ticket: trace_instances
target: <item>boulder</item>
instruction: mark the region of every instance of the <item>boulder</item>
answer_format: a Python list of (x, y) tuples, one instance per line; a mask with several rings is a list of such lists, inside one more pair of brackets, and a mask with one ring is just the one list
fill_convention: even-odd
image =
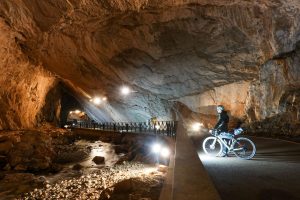
[(56, 173), (62, 170), (63, 168), (63, 166), (59, 164), (55, 163), (52, 163), (52, 164), (49, 171), (53, 173)]
[(111, 196), (113, 192), (113, 188), (107, 188), (101, 192), (99, 200), (107, 200), (111, 199)]
[(115, 153), (118, 154), (124, 153), (128, 153), (128, 148), (127, 150), (126, 146), (122, 145), (116, 145), (115, 147), (114, 145), (115, 151)]
[(129, 193), (133, 190), (133, 186), (132, 179), (127, 179), (125, 180), (124, 180), (115, 184), (114, 187), (114, 193)]
[(100, 156), (95, 156), (92, 161), (98, 165), (100, 164), (104, 164), (105, 162), (105, 158)]
[(28, 164), (28, 169), (36, 171), (41, 170), (45, 170), (50, 168), (52, 162), (50, 158), (46, 156), (44, 157), (36, 157), (30, 160), (30, 162)]
[(18, 136), (20, 139), (16, 141), (14, 145), (10, 144), (7, 146), (11, 147), (8, 153), (8, 162), (12, 168), (19, 171), (32, 170), (38, 171), (39, 170), (44, 170), (48, 169), (51, 165), (54, 154), (51, 137), (47, 134), (42, 131), (22, 131)]
[(78, 171), (82, 169), (83, 167), (83, 166), (79, 164), (75, 164), (72, 168), (74, 170)]

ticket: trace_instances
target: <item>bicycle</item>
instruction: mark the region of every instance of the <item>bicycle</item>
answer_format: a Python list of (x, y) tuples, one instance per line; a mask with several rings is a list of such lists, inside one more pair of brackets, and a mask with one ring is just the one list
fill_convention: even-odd
[[(215, 130), (211, 130), (210, 133), (214, 136), (210, 136), (206, 138), (203, 142), (203, 149), (206, 154), (213, 156), (223, 156), (228, 153), (232, 153), (239, 158), (244, 159), (252, 159), (256, 152), (256, 148), (254, 143), (249, 139), (244, 137), (239, 137), (235, 138), (235, 136), (240, 135), (243, 131), (242, 127), (237, 129), (234, 129), (234, 133), (232, 134), (228, 132), (225, 132), (219, 133)], [(224, 150), (228, 150), (225, 154)]]

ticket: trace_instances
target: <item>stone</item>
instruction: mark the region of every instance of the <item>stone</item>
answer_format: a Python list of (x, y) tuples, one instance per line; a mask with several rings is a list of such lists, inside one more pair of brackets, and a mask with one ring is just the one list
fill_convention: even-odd
[(128, 180), (124, 180), (115, 184), (114, 187), (114, 193), (129, 193), (131, 192), (133, 188), (132, 184), (132, 180), (130, 179), (126, 179)]
[(104, 164), (105, 162), (105, 158), (100, 156), (96, 156), (91, 160), (98, 165), (100, 164)]
[(5, 166), (4, 168), (3, 166), (3, 170), (7, 171), (11, 170), (11, 166), (7, 163)]
[(50, 172), (55, 173), (60, 172), (63, 168), (63, 166), (59, 164), (55, 163), (52, 163), (51, 165)]
[(111, 188), (106, 188), (106, 189), (102, 191), (100, 196), (99, 200), (109, 200), (113, 192), (113, 189)]
[(128, 153), (128, 150), (125, 146), (121, 145), (116, 145), (114, 146), (115, 152), (116, 154), (127, 153)]
[(157, 170), (160, 172), (166, 173), (168, 171), (168, 167), (163, 165), (159, 165)]
[(38, 158), (34, 158), (30, 160), (29, 164), (29, 168), (32, 170), (36, 171), (49, 169), (51, 166), (51, 159), (49, 157), (45, 156), (46, 157)]
[(25, 171), (29, 168), (27, 166), (20, 164), (19, 164), (13, 168), (15, 169), (13, 170), (20, 171)]
[(119, 160), (114, 164), (119, 165), (123, 164), (127, 161), (129, 161), (129, 157), (126, 155), (123, 156), (119, 158)]
[(75, 164), (72, 168), (74, 170), (78, 171), (84, 168), (83, 167), (83, 166), (79, 164)]
[(12, 149), (13, 145), (11, 141), (4, 141), (6, 142), (1, 142), (0, 145), (0, 155), (4, 155), (8, 154), (11, 149)]
[(142, 198), (141, 199), (141, 194), (130, 194), (129, 197), (130, 200), (141, 200)]

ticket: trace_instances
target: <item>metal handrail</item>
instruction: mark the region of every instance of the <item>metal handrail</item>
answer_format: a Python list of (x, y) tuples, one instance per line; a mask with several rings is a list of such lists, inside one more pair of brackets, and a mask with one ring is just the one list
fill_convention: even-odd
[(177, 121), (158, 121), (154, 122), (105, 122), (101, 123), (93, 122), (81, 122), (75, 125), (74, 124), (74, 128), (84, 128), (91, 129), (108, 131), (132, 133), (136, 133), (153, 134), (168, 136), (174, 138), (176, 138)]

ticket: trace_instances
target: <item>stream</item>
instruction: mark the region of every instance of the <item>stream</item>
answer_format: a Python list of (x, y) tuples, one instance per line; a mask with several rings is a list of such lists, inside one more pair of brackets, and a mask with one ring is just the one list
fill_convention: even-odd
[[(74, 178), (78, 178), (84, 175), (92, 173), (102, 168), (109, 168), (113, 166), (123, 154), (116, 155), (113, 144), (105, 143), (101, 141), (97, 141), (77, 140), (71, 145), (65, 145), (64, 148), (75, 147), (80, 150), (85, 150), (86, 154), (83, 158), (81, 154), (74, 162), (68, 162), (61, 164), (62, 168), (58, 173), (50, 173), (40, 172), (32, 174), (30, 173), (17, 173), (13, 171), (8, 171), (6, 174), (6, 178), (0, 181), (0, 200), (4, 200), (15, 199), (16, 196), (22, 193), (30, 191), (45, 184), (49, 184), (51, 185), (63, 180), (68, 180)], [(101, 156), (105, 158), (105, 163), (97, 165), (92, 161), (95, 156)], [(78, 164), (82, 166), (80, 170), (74, 170), (73, 167)], [(74, 159), (75, 152), (67, 152), (66, 155), (70, 154)]]

